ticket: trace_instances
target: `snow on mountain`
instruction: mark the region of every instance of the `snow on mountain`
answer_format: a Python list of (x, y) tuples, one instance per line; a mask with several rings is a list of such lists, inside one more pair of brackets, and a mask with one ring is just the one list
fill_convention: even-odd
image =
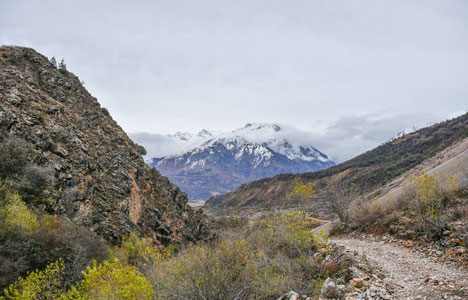
[(406, 135), (414, 132), (418, 130), (419, 129), (414, 126), (410, 126), (412, 127), (408, 127), (400, 131), (393, 137), (389, 140), (391, 141), (395, 140)]
[(249, 124), (230, 132), (220, 132), (203, 130), (196, 134), (184, 133), (179, 132), (168, 136), (184, 145), (184, 151), (161, 158), (153, 158), (147, 162), (150, 166), (154, 167), (181, 187), (189, 196), (191, 200), (208, 199), (211, 195), (227, 192), (246, 182), (283, 173), (296, 173), (314, 171), (333, 166), (334, 162), (318, 150), (314, 148), (307, 133), (290, 126), (264, 123)]

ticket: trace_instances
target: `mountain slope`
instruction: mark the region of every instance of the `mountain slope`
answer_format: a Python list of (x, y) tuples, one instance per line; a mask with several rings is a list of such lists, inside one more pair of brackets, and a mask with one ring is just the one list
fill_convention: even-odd
[(31, 49), (18, 47), (0, 47), (0, 141), (12, 137), (22, 140), (27, 144), (29, 160), (32, 165), (51, 170), (53, 177), (54, 196), (52, 202), (38, 204), (39, 208), (45, 209), (49, 213), (60, 215), (88, 228), (112, 242), (118, 242), (123, 235), (136, 231), (153, 238), (163, 244), (176, 243), (203, 238), (206, 234), (204, 218), (201, 212), (194, 212), (187, 204), (187, 196), (174, 185), (156, 171), (148, 168), (142, 159), (139, 147), (129, 139), (125, 133), (111, 117), (106, 109), (100, 107), (99, 102), (86, 91), (76, 76), (65, 70), (59, 70), (44, 57)]
[(213, 195), (227, 192), (232, 190), (244, 183), (261, 178), (269, 177), (283, 173), (297, 173), (320, 170), (335, 165), (328, 157), (313, 147), (303, 142), (297, 141), (292, 138), (292, 133), (276, 124), (249, 124), (244, 127), (227, 133), (215, 133), (205, 130), (195, 135), (187, 133), (177, 133), (171, 137), (193, 144), (193, 148), (180, 154), (170, 156), (162, 158), (154, 158), (148, 162), (150, 166), (154, 167), (181, 187), (189, 196), (191, 200), (207, 199)]
[[(345, 162), (325, 170), (317, 172), (296, 175), (290, 174), (284, 174), (243, 185), (233, 192), (211, 198), (206, 202), (205, 207), (213, 209), (225, 209), (229, 208), (235, 210), (249, 208), (268, 208), (284, 205), (287, 194), (296, 180), (301, 180), (320, 185), (320, 190), (326, 190), (328, 186), (345, 181), (355, 185), (364, 193), (373, 191), (400, 175), (420, 164), (425, 160), (432, 157), (448, 147), (462, 140), (468, 136), (468, 113), (460, 117), (427, 127), (388, 142), (374, 149)], [(326, 214), (330, 212), (322, 211), (317, 214)]]

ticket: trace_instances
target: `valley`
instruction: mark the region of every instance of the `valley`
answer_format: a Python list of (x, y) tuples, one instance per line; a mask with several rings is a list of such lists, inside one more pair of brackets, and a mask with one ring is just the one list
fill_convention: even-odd
[[(144, 162), (145, 148), (131, 140), (110, 114), (85, 88), (77, 76), (29, 47), (1, 46), (0, 54), (0, 299), (281, 299), (285, 300), (314, 299), (466, 299), (468, 294), (466, 273), (468, 268), (468, 113), (419, 129), (405, 132), (374, 149), (338, 164), (301, 137), (296, 129), (276, 123), (251, 123), (230, 132), (201, 131), (197, 134), (179, 133), (169, 137), (185, 144), (185, 151)], [(204, 204), (189, 201), (209, 198)]]

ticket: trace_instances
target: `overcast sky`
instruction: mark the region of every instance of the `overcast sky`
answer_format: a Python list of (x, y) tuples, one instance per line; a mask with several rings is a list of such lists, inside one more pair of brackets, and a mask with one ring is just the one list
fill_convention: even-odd
[(278, 122), (292, 125), (329, 138), (317, 140), (317, 147), (326, 153), (330, 149), (340, 154), (341, 161), (380, 143), (399, 130), (413, 125), (420, 127), (466, 110), (468, 99), (468, 1), (391, 0), (383, 1), (282, 0), (248, 1), (199, 0), (137, 1), (66, 1), (0, 0), (0, 43), (32, 47), (48, 57), (65, 58), (69, 70), (79, 76), (89, 90), (127, 132), (169, 133), (179, 131), (197, 132), (203, 128), (222, 130), (230, 130), (251, 122)]

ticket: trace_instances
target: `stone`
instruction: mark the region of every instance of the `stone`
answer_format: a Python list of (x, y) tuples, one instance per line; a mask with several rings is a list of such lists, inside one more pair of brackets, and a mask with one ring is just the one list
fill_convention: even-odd
[(405, 246), (409, 248), (412, 248), (414, 246), (414, 242), (409, 240), (405, 242)]
[(345, 291), (343, 289), (339, 289), (336, 284), (332, 279), (328, 277), (324, 282), (322, 286), (321, 291), (320, 293), (321, 297), (328, 299), (334, 299), (343, 297)]
[(284, 294), (278, 298), (276, 299), (279, 300), (298, 300), (299, 298), (299, 294), (291, 290), (291, 291), (288, 292)]
[(364, 278), (353, 278), (349, 283), (349, 289), (350, 289), (354, 291), (362, 288), (368, 284), (364, 281)]
[(55, 153), (63, 157), (69, 156), (68, 155), (68, 151), (62, 147), (58, 146), (60, 147), (56, 147), (58, 148), (54, 150), (54, 154)]

